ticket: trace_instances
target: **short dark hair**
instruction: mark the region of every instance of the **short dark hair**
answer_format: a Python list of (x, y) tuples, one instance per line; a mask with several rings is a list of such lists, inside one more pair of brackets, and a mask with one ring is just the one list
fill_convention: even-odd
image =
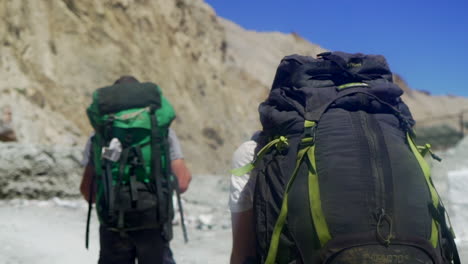
[(114, 84), (129, 83), (139, 83), (139, 81), (133, 76), (129, 75), (125, 75), (123, 76), (122, 76), (114, 82)]

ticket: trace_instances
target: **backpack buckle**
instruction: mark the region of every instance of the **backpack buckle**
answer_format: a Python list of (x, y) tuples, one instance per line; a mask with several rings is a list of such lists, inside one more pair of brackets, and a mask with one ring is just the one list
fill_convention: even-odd
[(135, 167), (140, 166), (145, 166), (142, 154), (140, 149), (136, 147), (132, 147), (131, 150), (133, 154), (130, 162), (129, 163)]
[(316, 143), (315, 142), (315, 140), (317, 124), (315, 121), (311, 121), (307, 120), (304, 123), (304, 134), (303, 138), (311, 138), (312, 140), (312, 144)]

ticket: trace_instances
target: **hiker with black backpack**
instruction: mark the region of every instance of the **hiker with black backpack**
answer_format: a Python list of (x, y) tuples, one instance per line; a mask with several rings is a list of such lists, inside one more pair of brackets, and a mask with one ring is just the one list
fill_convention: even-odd
[(135, 263), (136, 258), (140, 264), (151, 263), (161, 263), (168, 264), (175, 263), (169, 245), (172, 235), (172, 221), (174, 214), (172, 199), (174, 191), (180, 200), (179, 194), (186, 191), (191, 180), (191, 175), (185, 163), (177, 136), (169, 126), (175, 117), (174, 109), (161, 93), (161, 89), (155, 83), (141, 83), (132, 76), (122, 76), (113, 85), (97, 89), (93, 94), (93, 101), (86, 111), (95, 132), (88, 142), (83, 161), (85, 168), (80, 188), (81, 193), (89, 203), (89, 209), (86, 236), (86, 246), (88, 248), (89, 222), (92, 205), (95, 202), (100, 224), (100, 252), (99, 263)]
[[(253, 194), (255, 186), (255, 174), (245, 171), (235, 175), (231, 175), (229, 202), (229, 208), (231, 213), (232, 235), (232, 248), (230, 260), (230, 264), (241, 264), (256, 263), (255, 260), (256, 253), (255, 248), (255, 231), (253, 223)], [(261, 131), (258, 131), (247, 141), (241, 144), (234, 152), (232, 158), (232, 168), (240, 168), (249, 164), (253, 161), (255, 154), (255, 150), (257, 147)]]
[[(435, 159), (440, 160), (430, 149), (430, 145), (420, 146), (415, 145), (414, 121), (408, 108), (401, 98), (403, 90), (392, 82), (392, 74), (384, 57), (379, 55), (350, 54), (341, 52), (327, 52), (319, 54), (318, 58), (295, 55), (285, 57), (279, 65), (269, 96), (259, 107), (262, 133), (246, 151), (254, 151), (251, 162), (240, 162), (232, 172), (234, 178), (243, 175), (251, 176), (244, 188), (250, 188), (251, 213), (243, 215), (244, 219), (236, 219), (245, 225), (242, 230), (254, 230), (255, 235), (242, 237), (245, 241), (234, 241), (233, 253), (241, 254), (243, 259), (233, 263), (280, 263), (330, 264), (393, 263), (404, 264), (423, 263), (438, 264), (461, 263), (454, 240), (455, 236), (441, 199), (431, 179), (430, 168), (423, 157), (428, 154)], [(254, 260), (250, 259), (252, 252), (234, 246), (244, 243), (255, 244)], [(238, 227), (233, 225), (234, 234)]]

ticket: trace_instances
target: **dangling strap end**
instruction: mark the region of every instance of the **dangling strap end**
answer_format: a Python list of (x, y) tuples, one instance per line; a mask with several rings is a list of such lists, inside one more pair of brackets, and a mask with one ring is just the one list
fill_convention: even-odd
[(242, 167), (234, 169), (231, 170), (230, 173), (235, 176), (241, 176), (246, 174), (253, 170), (255, 168), (254, 163), (255, 162), (252, 162)]
[(439, 156), (435, 154), (431, 151), (430, 153), (432, 158), (440, 162), (443, 160), (439, 157)]

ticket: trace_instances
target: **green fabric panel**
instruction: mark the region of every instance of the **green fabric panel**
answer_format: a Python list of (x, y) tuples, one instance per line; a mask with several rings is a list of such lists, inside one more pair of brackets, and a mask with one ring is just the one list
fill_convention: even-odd
[(357, 83), (349, 83), (341, 85), (336, 88), (339, 90), (341, 90), (349, 88), (363, 86), (368, 87), (369, 85), (365, 83), (355, 82)]
[[(149, 108), (139, 108), (124, 110), (117, 113), (115, 115), (114, 127), (127, 128), (140, 128), (151, 129), (150, 115)], [(156, 110), (156, 114), (158, 121), (158, 127), (163, 128), (169, 126), (175, 117), (175, 112), (173, 108), (167, 101), (168, 100), (163, 100), (163, 104), (162, 107)], [(95, 129), (104, 124), (110, 117), (110, 115), (104, 115), (100, 116), (88, 108), (87, 114), (90, 121), (92, 125)]]
[(299, 167), (305, 156), (310, 147), (309, 146), (300, 150), (297, 157), (296, 164), (295, 168), (291, 177), (285, 189), (284, 195), (281, 208), (280, 213), (276, 222), (271, 239), (267, 257), (265, 264), (275, 264), (278, 251), (278, 249), (280, 236), (286, 220), (288, 212), (288, 193), (296, 177)]
[(278, 138), (271, 141), (266, 145), (259, 151), (255, 160), (248, 164), (242, 167), (234, 169), (231, 170), (230, 173), (235, 176), (241, 176), (253, 170), (257, 164), (258, 161), (262, 159), (265, 154), (274, 146), (278, 149), (284, 148), (288, 145), (288, 141), (286, 137), (282, 136), (278, 137)]
[[(158, 127), (162, 127), (169, 126), (176, 116), (175, 111), (173, 107), (165, 97), (161, 94), (161, 108), (160, 108), (156, 110), (156, 114), (158, 122)], [(159, 85), (158, 88), (159, 90)]]
[(115, 116), (115, 120), (113, 126), (126, 129), (129, 128), (142, 128), (150, 130), (151, 128), (149, 110), (149, 108), (140, 108), (138, 109), (130, 109), (118, 112)]
[[(409, 133), (407, 133), (407, 140), (410, 147), (413, 153), (418, 161), (423, 172), (425, 177), (426, 183), (430, 191), (431, 196), (433, 204), (434, 204), (435, 208), (438, 208), (439, 202), (439, 197), (434, 187), (431, 182), (431, 173), (429, 165), (427, 163), (419, 151)], [(435, 249), (437, 247), (438, 239), (438, 228), (436, 224), (434, 218), (432, 221), (432, 228), (430, 240), (431, 244)]]
[(318, 176), (316, 169), (315, 152), (315, 146), (314, 144), (307, 152), (309, 163), (309, 173), (308, 177), (309, 193), (310, 208), (313, 221), (320, 243), (322, 247), (331, 239), (331, 235), (321, 206), (321, 202), (319, 185)]

